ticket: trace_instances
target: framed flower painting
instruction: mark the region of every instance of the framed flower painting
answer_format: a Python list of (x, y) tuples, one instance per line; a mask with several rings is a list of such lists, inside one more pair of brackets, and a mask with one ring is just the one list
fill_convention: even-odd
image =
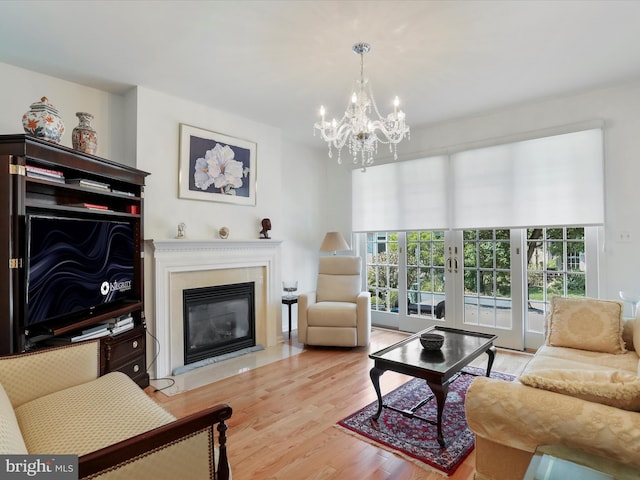
[(256, 202), (256, 144), (251, 142), (180, 123), (180, 151), (179, 198), (212, 201), (254, 206)]

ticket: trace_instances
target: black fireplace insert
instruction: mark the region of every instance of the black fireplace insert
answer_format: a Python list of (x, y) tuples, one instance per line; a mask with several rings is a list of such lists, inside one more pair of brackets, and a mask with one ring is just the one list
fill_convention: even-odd
[(183, 290), (184, 320), (184, 361), (185, 365), (255, 346), (255, 321), (254, 282), (230, 284)]

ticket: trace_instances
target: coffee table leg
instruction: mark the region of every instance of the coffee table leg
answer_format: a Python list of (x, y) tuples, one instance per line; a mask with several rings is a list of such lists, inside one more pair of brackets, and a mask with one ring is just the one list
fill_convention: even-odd
[(496, 349), (494, 346), (491, 346), (486, 352), (488, 356), (488, 361), (486, 373), (486, 377), (489, 377), (491, 372), (492, 366), (494, 362), (495, 359)]
[(444, 438), (442, 432), (442, 417), (448, 391), (448, 383), (446, 386), (436, 383), (427, 381), (427, 384), (434, 394), (436, 398), (437, 406), (437, 440), (440, 446), (443, 448), (445, 447), (445, 443)]
[(371, 418), (375, 421), (377, 421), (382, 411), (383, 405), (382, 398), (379, 381), (380, 376), (384, 373), (384, 370), (378, 368), (374, 366), (370, 371), (370, 377), (372, 381), (375, 390), (378, 398), (378, 407), (377, 411)]

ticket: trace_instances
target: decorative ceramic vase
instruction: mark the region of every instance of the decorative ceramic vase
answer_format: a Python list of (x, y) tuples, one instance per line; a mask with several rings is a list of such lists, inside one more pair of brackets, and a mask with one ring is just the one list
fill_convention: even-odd
[(97, 133), (92, 127), (91, 122), (94, 118), (92, 114), (84, 112), (77, 112), (76, 115), (79, 119), (79, 125), (74, 128), (72, 132), (72, 141), (73, 149), (85, 153), (95, 155), (97, 148)]
[(60, 142), (65, 129), (64, 124), (57, 109), (49, 103), (47, 97), (42, 97), (40, 102), (31, 103), (30, 110), (23, 115), (22, 120), (23, 127), (26, 133), (51, 142), (56, 144)]

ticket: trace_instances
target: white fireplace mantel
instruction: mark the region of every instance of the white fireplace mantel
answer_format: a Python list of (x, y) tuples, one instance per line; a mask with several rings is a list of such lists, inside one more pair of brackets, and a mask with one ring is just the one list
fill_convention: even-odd
[(146, 321), (153, 322), (154, 332), (157, 339), (156, 364), (156, 379), (172, 375), (173, 370), (184, 365), (181, 336), (182, 322), (181, 290), (177, 292), (184, 280), (192, 275), (196, 282), (211, 281), (218, 282), (228, 276), (232, 280), (223, 283), (234, 283), (233, 279), (243, 275), (261, 275), (257, 283), (262, 283), (264, 295), (256, 310), (263, 313), (256, 315), (256, 342), (266, 347), (273, 346), (282, 342), (280, 249), (281, 241), (269, 239), (251, 240), (206, 240), (171, 239), (167, 240), (148, 240), (147, 245), (147, 252), (152, 254), (154, 303), (153, 318)]

